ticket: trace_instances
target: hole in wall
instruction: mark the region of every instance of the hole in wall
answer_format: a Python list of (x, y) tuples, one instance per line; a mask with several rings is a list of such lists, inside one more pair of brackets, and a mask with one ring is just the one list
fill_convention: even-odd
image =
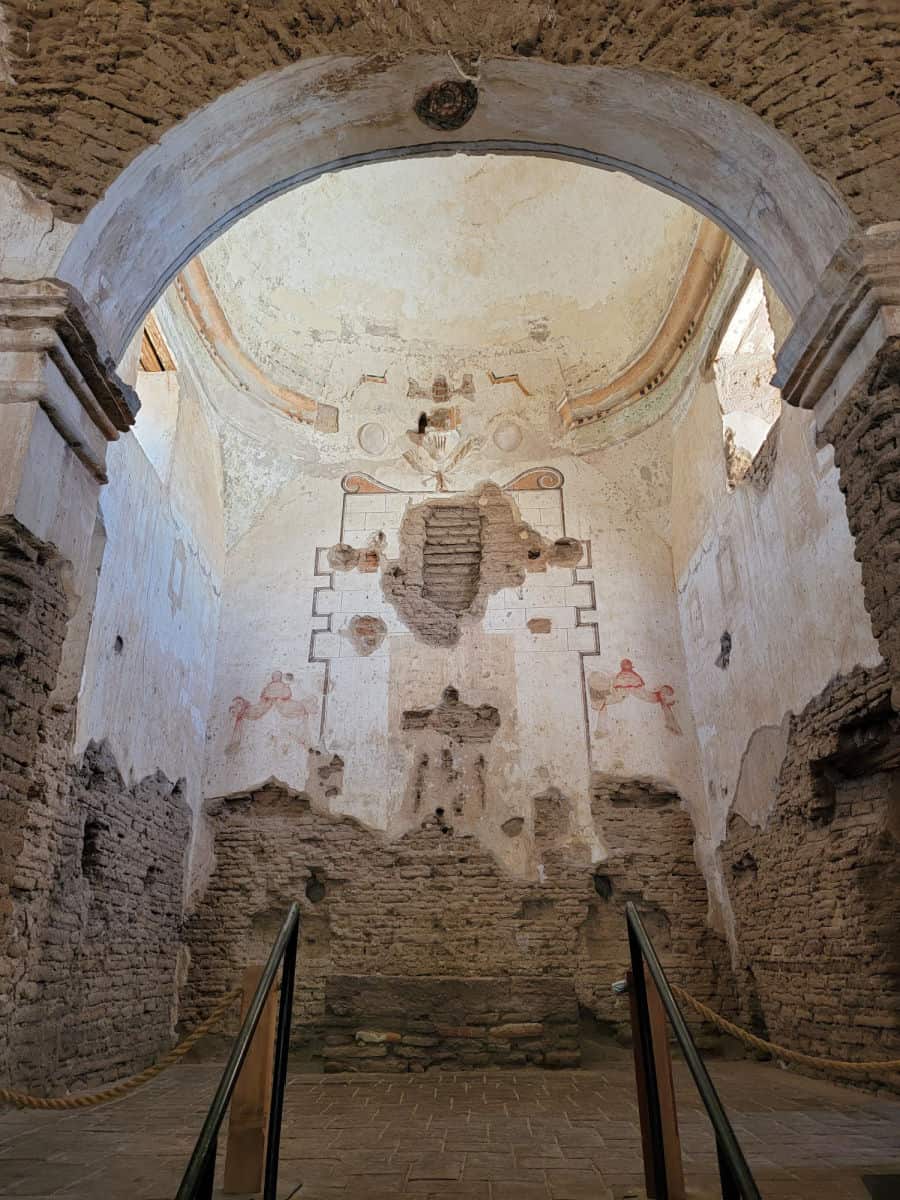
[(613, 883), (609, 876), (601, 873), (596, 873), (593, 877), (593, 882), (596, 893), (604, 900), (609, 900), (613, 892)]
[(81, 871), (83, 876), (88, 879), (96, 879), (100, 875), (102, 863), (102, 844), (103, 834), (108, 831), (108, 826), (103, 822), (94, 818), (89, 818), (85, 823), (83, 834), (81, 856)]
[(715, 665), (721, 669), (727, 669), (730, 663), (730, 659), (732, 650), (732, 638), (730, 632), (726, 630), (722, 634), (720, 640), (720, 652), (715, 661)]
[(316, 904), (320, 902), (324, 898), (326, 889), (322, 878), (317, 874), (316, 870), (311, 868), (310, 871), (310, 877), (306, 883), (305, 892), (306, 897), (311, 903)]
[(755, 876), (758, 869), (757, 862), (753, 854), (749, 851), (745, 851), (731, 866), (732, 873), (736, 876), (741, 876), (747, 874)]
[(117, 635), (114, 640), (113, 649), (116, 654), (122, 654), (124, 647), (124, 642), (121, 635)]

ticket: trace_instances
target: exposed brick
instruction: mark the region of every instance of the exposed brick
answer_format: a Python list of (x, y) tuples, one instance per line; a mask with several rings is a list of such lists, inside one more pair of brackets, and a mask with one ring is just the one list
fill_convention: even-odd
[[(185, 930), (192, 963), (183, 998), (183, 1018), (188, 1026), (239, 978), (244, 963), (263, 959), (280, 916), (296, 896), (303, 906), (294, 1036), (323, 1057), (327, 1070), (368, 1069), (361, 1045), (385, 1049), (372, 1063), (397, 1062), (391, 1069), (450, 1062), (462, 1067), (532, 1063), (570, 1065), (578, 1060), (580, 1003), (614, 1028), (628, 1026), (628, 1004), (612, 995), (609, 983), (623, 975), (628, 959), (623, 903), (636, 900), (674, 977), (714, 1004), (733, 997), (721, 941), (706, 928), (707, 889), (693, 858), (693, 826), (676, 793), (645, 781), (608, 780), (597, 778), (593, 806), (600, 834), (610, 846), (610, 861), (595, 868), (572, 835), (571, 803), (557, 791), (536, 799), (535, 842), (545, 868), (543, 881), (515, 879), (473, 837), (455, 832), (448, 818), (427, 817), (420, 827), (393, 841), (349, 818), (325, 813), (280, 785), (210, 803), (216, 867), (207, 890)], [(303, 900), (313, 871), (325, 890), (315, 905)]]
[(868, 371), (852, 390), (825, 431), (834, 446), (835, 461), (840, 473), (840, 486), (845, 496), (848, 522), (855, 539), (855, 556), (861, 564), (866, 606), (883, 657), (890, 665), (896, 700), (900, 703), (900, 338), (889, 339)]
[(888, 670), (858, 670), (836, 681), (792, 720), (787, 750), (777, 783), (777, 803), (764, 828), (751, 827), (742, 817), (732, 816), (721, 858), (734, 912), (741, 967), (738, 976), (743, 1020), (778, 1044), (810, 1053), (843, 1060), (884, 1059), (900, 1057), (898, 933), (900, 926), (900, 870), (897, 850), (896, 785), (900, 754), (900, 719), (890, 707)]
[[(326, 0), (299, 7), (290, 0), (251, 0), (241, 5), (183, 0), (119, 0), (113, 5), (74, 0), (36, 6), (32, 0), (10, 0), (5, 4), (13, 86), (0, 97), (0, 117), (5, 131), (0, 158), (69, 220), (82, 217), (132, 158), (187, 114), (243, 82), (282, 65), (323, 54), (388, 54), (451, 46), (463, 58), (519, 55), (560, 63), (644, 68), (679, 76), (746, 105), (781, 132), (845, 198), (863, 224), (896, 217), (898, 196), (897, 147), (891, 121), (900, 111), (897, 88), (900, 17), (895, 5), (858, 0), (825, 0), (761, 6), (756, 0), (731, 0), (726, 4), (699, 4), (694, 0), (605, 0), (556, 3), (551, 14), (525, 0), (490, 6), (471, 0), (440, 7), (354, 0)], [(79, 136), (58, 135), (74, 122)]]
[(0, 857), (0, 906), (7, 915), (0, 928), (0, 1072), (19, 1088), (49, 1090), (105, 1082), (148, 1064), (171, 1041), (189, 818), (180, 790), (159, 776), (126, 787), (108, 750), (91, 745), (79, 765), (68, 761), (73, 712), (50, 703), (69, 617), (58, 557), (8, 518), (0, 522), (0, 627), (6, 635), (0, 657), (0, 781), (4, 834)]

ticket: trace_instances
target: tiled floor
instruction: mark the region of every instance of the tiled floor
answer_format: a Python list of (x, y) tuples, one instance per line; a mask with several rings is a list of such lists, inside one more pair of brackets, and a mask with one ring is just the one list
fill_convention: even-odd
[[(643, 1178), (630, 1058), (616, 1051), (604, 1068), (586, 1071), (349, 1076), (291, 1075), (286, 1102), (280, 1195), (298, 1200), (378, 1200), (403, 1196), (444, 1200), (606, 1200), (636, 1195)], [(127, 1100), (101, 1108), (67, 1114), (7, 1112), (0, 1117), (0, 1196), (84, 1200), (172, 1199), (218, 1073), (212, 1065), (179, 1065)], [(793, 1076), (770, 1065), (715, 1062), (711, 1068), (765, 1200), (870, 1200), (860, 1176), (900, 1172), (900, 1102)], [(694, 1196), (718, 1195), (711, 1137), (684, 1067), (676, 1066), (687, 1179)]]

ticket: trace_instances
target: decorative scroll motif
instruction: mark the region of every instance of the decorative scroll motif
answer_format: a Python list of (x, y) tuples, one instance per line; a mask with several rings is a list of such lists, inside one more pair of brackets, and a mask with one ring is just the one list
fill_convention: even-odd
[(378, 494), (397, 493), (398, 489), (389, 486), (362, 472), (354, 472), (347, 475), (341, 480), (341, 486), (343, 491), (350, 494)]
[(542, 467), (525, 471), (504, 486), (503, 491), (534, 491), (560, 489), (564, 483), (564, 477), (560, 471), (551, 467)]
[[(515, 477), (500, 489), (506, 492), (556, 490), (562, 488), (565, 482), (563, 474), (554, 467), (545, 466), (528, 470)], [(341, 482), (342, 491), (349, 494), (412, 494), (403, 490), (390, 486), (363, 472), (353, 472), (345, 475)]]
[(572, 398), (565, 399), (558, 409), (566, 429), (582, 426), (608, 417), (647, 395), (662, 384), (674, 370), (698, 329), (721, 275), (731, 243), (727, 235), (711, 222), (704, 220), (680, 284), (667, 314), (652, 343), (642, 355), (609, 384)]

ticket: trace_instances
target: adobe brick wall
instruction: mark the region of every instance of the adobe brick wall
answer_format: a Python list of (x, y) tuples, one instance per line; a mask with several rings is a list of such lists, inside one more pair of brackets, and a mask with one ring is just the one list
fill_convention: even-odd
[(0, 980), (0, 1063), (7, 1063), (17, 1004), (14, 987), (23, 976), (22, 941), (31, 900), (49, 880), (52, 859), (47, 828), (60, 804), (56, 780), (51, 777), (44, 788), (39, 784), (35, 768), (39, 757), (47, 753), (58, 764), (59, 721), (50, 710), (50, 696), (56, 681), (69, 612), (58, 566), (53, 554), (12, 518), (0, 518)]
[(68, 761), (73, 710), (53, 708), (52, 698), (69, 614), (58, 560), (11, 519), (0, 522), (0, 751), (2, 832), (0, 850), (0, 1073), (18, 1087), (49, 1092), (107, 1082), (146, 1065), (171, 1041), (189, 815), (178, 788), (159, 776), (126, 786), (108, 750), (91, 745), (79, 765)]
[(778, 779), (776, 805), (763, 829), (753, 828), (741, 817), (732, 816), (721, 857), (735, 918), (742, 968), (738, 973), (743, 1018), (775, 1042), (807, 1052), (847, 1060), (900, 1058), (900, 812), (897, 807), (900, 784), (900, 718), (891, 709), (889, 672), (882, 668), (838, 678), (800, 714), (792, 718), (787, 751)]
[(866, 606), (872, 621), (872, 629), (884, 659), (890, 666), (896, 701), (900, 707), (900, 337), (888, 340), (874, 362), (838, 410), (825, 432), (834, 446), (835, 461), (840, 473), (840, 487), (845, 496), (848, 522), (855, 541), (854, 555), (861, 564)]
[[(192, 961), (180, 1016), (188, 1027), (238, 978), (245, 963), (263, 960), (283, 914), (294, 897), (303, 904), (302, 943), (297, 983), (297, 1041), (309, 1041), (326, 1062), (379, 1069), (389, 1057), (392, 1070), (439, 1061), (467, 1065), (516, 1063), (526, 1059), (548, 1065), (577, 1062), (578, 1002), (615, 1027), (628, 1023), (627, 1005), (611, 996), (610, 983), (622, 976), (627, 959), (623, 903), (636, 899), (659, 941), (662, 956), (673, 976), (716, 1003), (721, 1003), (721, 943), (705, 930), (706, 888), (692, 855), (693, 829), (675, 794), (646, 783), (622, 784), (598, 780), (595, 812), (613, 851), (609, 864), (592, 868), (585, 847), (568, 836), (570, 805), (557, 791), (535, 799), (536, 846), (545, 871), (543, 883), (510, 877), (474, 837), (459, 835), (444, 816), (427, 816), (421, 827), (392, 842), (352, 819), (315, 811), (307, 798), (274, 784), (253, 793), (209, 803), (216, 865), (208, 889), (185, 930)], [(396, 1042), (359, 1041), (360, 1032), (413, 1036), (416, 1053), (398, 1050)], [(496, 1025), (535, 1025), (521, 1036), (490, 1032)], [(424, 991), (435, 1008), (429, 1019), (422, 1011)], [(442, 1026), (466, 1027), (465, 1038), (445, 1031)]]
[(239, 84), (300, 58), (348, 52), (387, 55), (444, 46), (461, 55), (518, 55), (556, 62), (645, 67), (699, 83), (747, 106), (796, 144), (815, 170), (834, 184), (864, 224), (897, 217), (900, 188), (897, 160), (900, 9), (866, 0), (804, 0), (767, 4), (745, 0), (716, 5), (690, 0), (561, 0), (548, 9), (523, 0), (491, 5), (472, 0), (445, 5), (329, 0), (299, 6), (291, 0), (254, 0), (240, 4), (209, 0), (60, 0), (53, 4), (6, 0), (11, 72), (17, 84), (0, 95), (1, 161), (68, 219), (80, 219), (130, 160), (187, 114)]
[(624, 906), (628, 899), (635, 902), (671, 979), (726, 1015), (735, 1011), (734, 982), (726, 942), (708, 926), (708, 894), (705, 881), (694, 859), (694, 828), (690, 817), (673, 791), (648, 780), (623, 781), (596, 775), (591, 810), (611, 849), (610, 859), (598, 868), (612, 892), (605, 900), (602, 882), (592, 903), (594, 920), (587, 925), (594, 941), (591, 1007), (598, 1015), (621, 1023), (622, 1015), (604, 988), (608, 977), (621, 978), (628, 964), (626, 946), (616, 932), (625, 926)]
[(325, 1071), (420, 1071), (435, 1065), (457, 1069), (535, 1064), (551, 1067), (576, 1067), (580, 1061), (579, 1014), (572, 978), (521, 975), (485, 978), (476, 976), (419, 978), (376, 976), (332, 976), (327, 979), (324, 1017), (318, 1029)]

